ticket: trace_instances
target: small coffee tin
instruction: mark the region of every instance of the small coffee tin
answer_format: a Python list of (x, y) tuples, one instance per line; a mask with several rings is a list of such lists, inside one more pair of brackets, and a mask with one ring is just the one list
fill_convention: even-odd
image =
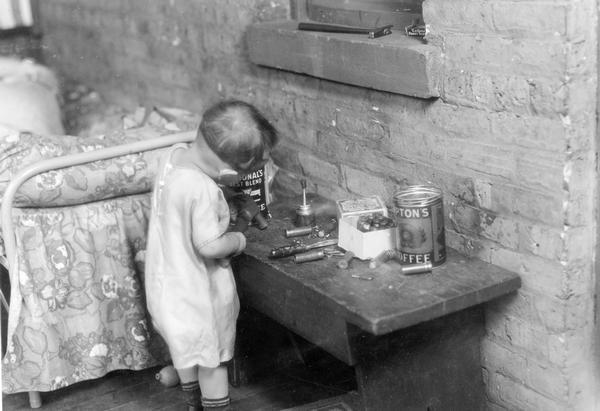
[(394, 195), (395, 216), (398, 229), (397, 248), (400, 252), (400, 256), (402, 264), (419, 264), (431, 262), (433, 266), (438, 266), (445, 262), (446, 256), (443, 199), (442, 191), (436, 187), (424, 185), (413, 185), (398, 190)]

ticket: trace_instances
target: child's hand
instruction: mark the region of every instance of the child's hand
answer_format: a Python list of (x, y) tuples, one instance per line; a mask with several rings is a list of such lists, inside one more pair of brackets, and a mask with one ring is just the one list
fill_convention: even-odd
[(246, 238), (244, 234), (240, 232), (232, 232), (231, 234), (235, 236), (238, 241), (238, 245), (236, 251), (232, 252), (232, 256), (236, 256), (240, 254), (246, 247)]
[(235, 249), (229, 257), (217, 259), (217, 264), (221, 267), (226, 268), (230, 266), (230, 258), (239, 255), (246, 247), (246, 237), (240, 232), (231, 232), (227, 235), (233, 235), (237, 241), (237, 245)]

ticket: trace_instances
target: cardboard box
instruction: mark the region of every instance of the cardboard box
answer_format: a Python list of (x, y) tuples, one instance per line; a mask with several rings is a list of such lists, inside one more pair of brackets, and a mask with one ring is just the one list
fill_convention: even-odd
[(374, 258), (384, 251), (390, 249), (396, 249), (397, 227), (393, 227), (372, 231), (363, 232), (357, 228), (358, 216), (350, 216), (339, 220), (338, 246), (348, 251), (352, 251), (356, 257), (363, 260)]
[(337, 206), (337, 213), (338, 221), (346, 217), (359, 215), (363, 214), (378, 213), (388, 216), (387, 208), (379, 196), (372, 196), (368, 197), (364, 197), (356, 199), (339, 200), (336, 202)]
[(357, 199), (337, 201), (338, 227), (338, 246), (348, 251), (353, 252), (357, 258), (364, 260), (375, 257), (385, 250), (396, 248), (397, 227), (393, 227), (371, 231), (360, 231), (357, 226), (360, 216), (380, 214), (386, 217), (388, 216), (387, 208), (379, 196), (372, 196)]

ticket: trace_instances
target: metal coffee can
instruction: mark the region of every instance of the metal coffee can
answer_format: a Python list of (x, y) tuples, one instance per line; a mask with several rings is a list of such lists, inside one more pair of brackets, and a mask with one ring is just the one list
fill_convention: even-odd
[(412, 185), (397, 191), (394, 195), (395, 215), (398, 228), (397, 246), (402, 264), (419, 264), (431, 262), (433, 266), (438, 266), (445, 262), (446, 256), (443, 199), (442, 191), (436, 187), (424, 185)]

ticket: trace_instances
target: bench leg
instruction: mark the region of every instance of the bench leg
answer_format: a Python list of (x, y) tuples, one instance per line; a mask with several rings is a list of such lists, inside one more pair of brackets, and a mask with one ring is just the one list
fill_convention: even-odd
[(42, 402), (40, 392), (34, 391), (30, 391), (29, 393), (28, 391), (30, 407), (33, 408), (39, 408), (42, 406)]
[(483, 313), (478, 307), (456, 313), (383, 336), (378, 337), (364, 333), (354, 338), (353, 344), (356, 349), (358, 362), (355, 368), (359, 392), (366, 410), (371, 411), (403, 410), (407, 411), (476, 410), (484, 410), (484, 390), (480, 356), (480, 339), (483, 334)]
[(235, 355), (228, 364), (228, 374), (229, 384), (234, 387), (237, 388), (244, 384), (248, 383), (248, 379), (244, 371), (243, 364), (243, 359)]

